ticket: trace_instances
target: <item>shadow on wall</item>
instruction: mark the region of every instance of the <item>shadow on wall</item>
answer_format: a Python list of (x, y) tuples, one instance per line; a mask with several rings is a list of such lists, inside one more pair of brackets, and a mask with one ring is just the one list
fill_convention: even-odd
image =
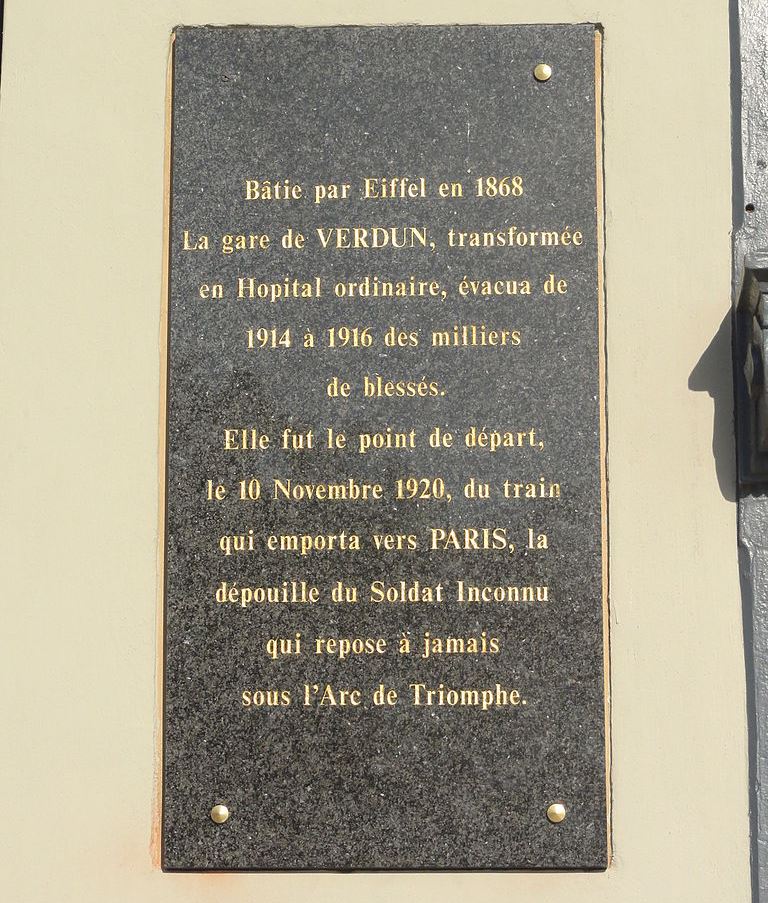
[(688, 381), (688, 388), (692, 391), (707, 391), (714, 403), (712, 450), (719, 487), (723, 497), (730, 501), (736, 501), (735, 427), (734, 412), (732, 346), (731, 341), (732, 314), (729, 308), (712, 340), (691, 372)]

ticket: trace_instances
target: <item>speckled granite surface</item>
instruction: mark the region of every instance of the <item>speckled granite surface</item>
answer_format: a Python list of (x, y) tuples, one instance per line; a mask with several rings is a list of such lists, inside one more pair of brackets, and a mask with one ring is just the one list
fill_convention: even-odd
[[(164, 705), (163, 864), (167, 870), (290, 869), (603, 869), (607, 860), (600, 479), (594, 26), (511, 27), (178, 28), (175, 39), (172, 156)], [(295, 338), (339, 324), (373, 328), (375, 346), (330, 353), (324, 346), (253, 352), (245, 343), (248, 328), (292, 328)], [(375, 225), (426, 228), (435, 248), (323, 251), (316, 229)], [(581, 247), (447, 248), (447, 230), (507, 231), (512, 226), (524, 231), (580, 230)], [(273, 478), (316, 484), (348, 480), (383, 484), (386, 496), (373, 502), (273, 501)], [(350, 200), (315, 205), (311, 199), (283, 203), (245, 201), (244, 179), (287, 179), (304, 185), (350, 182)], [(365, 277), (439, 280), (446, 299), (336, 299), (333, 284)], [(215, 599), (221, 584), (266, 588), (286, 580), (317, 587), (322, 598), (314, 604), (235, 604)], [(319, 443), (328, 426), (354, 437), (386, 428), (418, 435), (411, 451), (328, 451)], [(516, 689), (516, 705), (413, 705), (414, 682), (431, 688)], [(518, 347), (430, 347), (431, 330), (470, 324), (521, 332)], [(342, 533), (360, 535), (360, 551), (281, 554), (265, 548), (269, 535)], [(240, 276), (267, 283), (321, 279), (320, 299), (237, 300), (233, 287)], [(502, 529), (516, 551), (430, 548), (430, 529)], [(464, 604), (455, 597), (461, 580), (476, 587), (548, 586), (547, 602)], [(382, 203), (358, 197), (363, 177), (425, 177), (430, 196)], [(387, 379), (437, 382), (436, 397), (363, 399), (360, 384), (378, 374)], [(372, 582), (443, 587), (443, 602), (405, 604), (369, 602)], [(454, 500), (407, 502), (391, 496), (398, 476), (442, 476)], [(386, 638), (387, 652), (347, 658), (313, 654), (315, 637)], [(499, 652), (421, 655), (425, 630), (438, 637), (498, 639)], [(462, 297), (457, 286), (463, 280), (531, 280), (529, 296)], [(525, 195), (505, 200), (472, 198), (475, 178), (522, 174)], [(495, 451), (464, 446), (470, 428), (535, 433), (535, 440)], [(360, 706), (304, 706), (303, 686), (360, 689)], [(504, 499), (502, 482), (539, 482), (561, 484), (561, 498)], [(248, 428), (273, 437), (264, 451), (225, 451), (223, 430)], [(223, 233), (270, 233), (271, 249), (221, 255)], [(309, 453), (278, 449), (283, 428), (314, 430), (319, 445)], [(291, 705), (244, 706), (242, 693), (270, 689), (290, 692)], [(402, 552), (376, 550), (373, 534), (414, 534), (418, 549)], [(271, 659), (264, 648), (268, 638), (293, 638), (302, 635), (302, 654)], [(420, 332), (420, 347), (388, 348), (381, 339), (389, 327)], [(253, 530), (255, 551), (224, 555), (218, 540)], [(337, 604), (327, 599), (335, 580), (360, 588), (357, 604)], [(260, 478), (264, 495), (258, 502), (237, 501), (239, 480)], [(279, 240), (289, 226), (312, 237), (301, 252), (283, 250)], [(435, 425), (457, 436), (455, 447), (435, 451), (425, 441)], [(324, 386), (335, 375), (353, 385), (350, 399), (328, 399)], [(464, 182), (466, 197), (440, 199), (433, 186), (448, 180)], [(490, 499), (466, 498), (462, 490), (470, 478), (493, 485)], [(209, 253), (183, 250), (183, 231), (212, 239)], [(399, 691), (395, 706), (374, 706), (371, 693), (381, 684)], [(568, 280), (568, 294), (558, 298), (541, 291), (549, 273)], [(226, 288), (223, 300), (201, 300), (198, 287), (219, 281)], [(550, 539), (547, 552), (526, 549), (529, 529)], [(558, 800), (568, 809), (562, 824), (549, 823), (546, 808)], [(553, 65), (553, 78), (541, 84), (530, 73), (541, 60)], [(206, 500), (206, 480), (229, 487), (221, 502)], [(230, 807), (230, 820), (214, 825), (208, 813), (219, 802)], [(410, 655), (398, 652), (404, 633), (414, 644)]]

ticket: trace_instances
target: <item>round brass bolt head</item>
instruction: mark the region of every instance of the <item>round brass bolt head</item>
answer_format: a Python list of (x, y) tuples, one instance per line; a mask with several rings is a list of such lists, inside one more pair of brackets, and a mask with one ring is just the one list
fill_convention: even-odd
[(547, 817), (549, 821), (556, 824), (562, 822), (566, 816), (566, 807), (561, 803), (552, 803), (547, 810)]
[(552, 67), (545, 63), (540, 63), (534, 67), (533, 73), (536, 80), (541, 82), (548, 81), (552, 75)]
[(222, 824), (228, 820), (230, 814), (227, 806), (220, 804), (215, 806), (211, 809), (210, 816), (213, 821), (217, 824)]

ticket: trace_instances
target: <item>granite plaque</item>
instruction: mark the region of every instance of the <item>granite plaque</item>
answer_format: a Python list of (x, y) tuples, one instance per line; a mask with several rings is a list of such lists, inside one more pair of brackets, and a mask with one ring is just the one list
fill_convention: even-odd
[(608, 860), (603, 318), (599, 29), (577, 26), (180, 27), (175, 30), (171, 65), (164, 584), (162, 843), (165, 870), (436, 869), (601, 869)]

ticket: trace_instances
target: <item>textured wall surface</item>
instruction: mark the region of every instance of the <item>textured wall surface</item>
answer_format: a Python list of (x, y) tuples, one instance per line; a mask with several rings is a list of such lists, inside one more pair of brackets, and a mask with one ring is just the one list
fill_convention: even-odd
[[(740, 0), (732, 4), (732, 33), (733, 61), (737, 72), (733, 84), (734, 111), (733, 128), (734, 158), (734, 232), (733, 279), (734, 298), (738, 301), (745, 267), (755, 268), (762, 265), (768, 252), (768, 8), (759, 0)], [(762, 485), (742, 489), (739, 500), (739, 543), (741, 554), (750, 729), (750, 784), (752, 817), (754, 886), (761, 902), (768, 900), (768, 682), (768, 494)], [(739, 417), (743, 422), (738, 439), (746, 446), (739, 457), (748, 459), (752, 439), (746, 426), (747, 412), (741, 360), (736, 360), (736, 376), (740, 406)]]

